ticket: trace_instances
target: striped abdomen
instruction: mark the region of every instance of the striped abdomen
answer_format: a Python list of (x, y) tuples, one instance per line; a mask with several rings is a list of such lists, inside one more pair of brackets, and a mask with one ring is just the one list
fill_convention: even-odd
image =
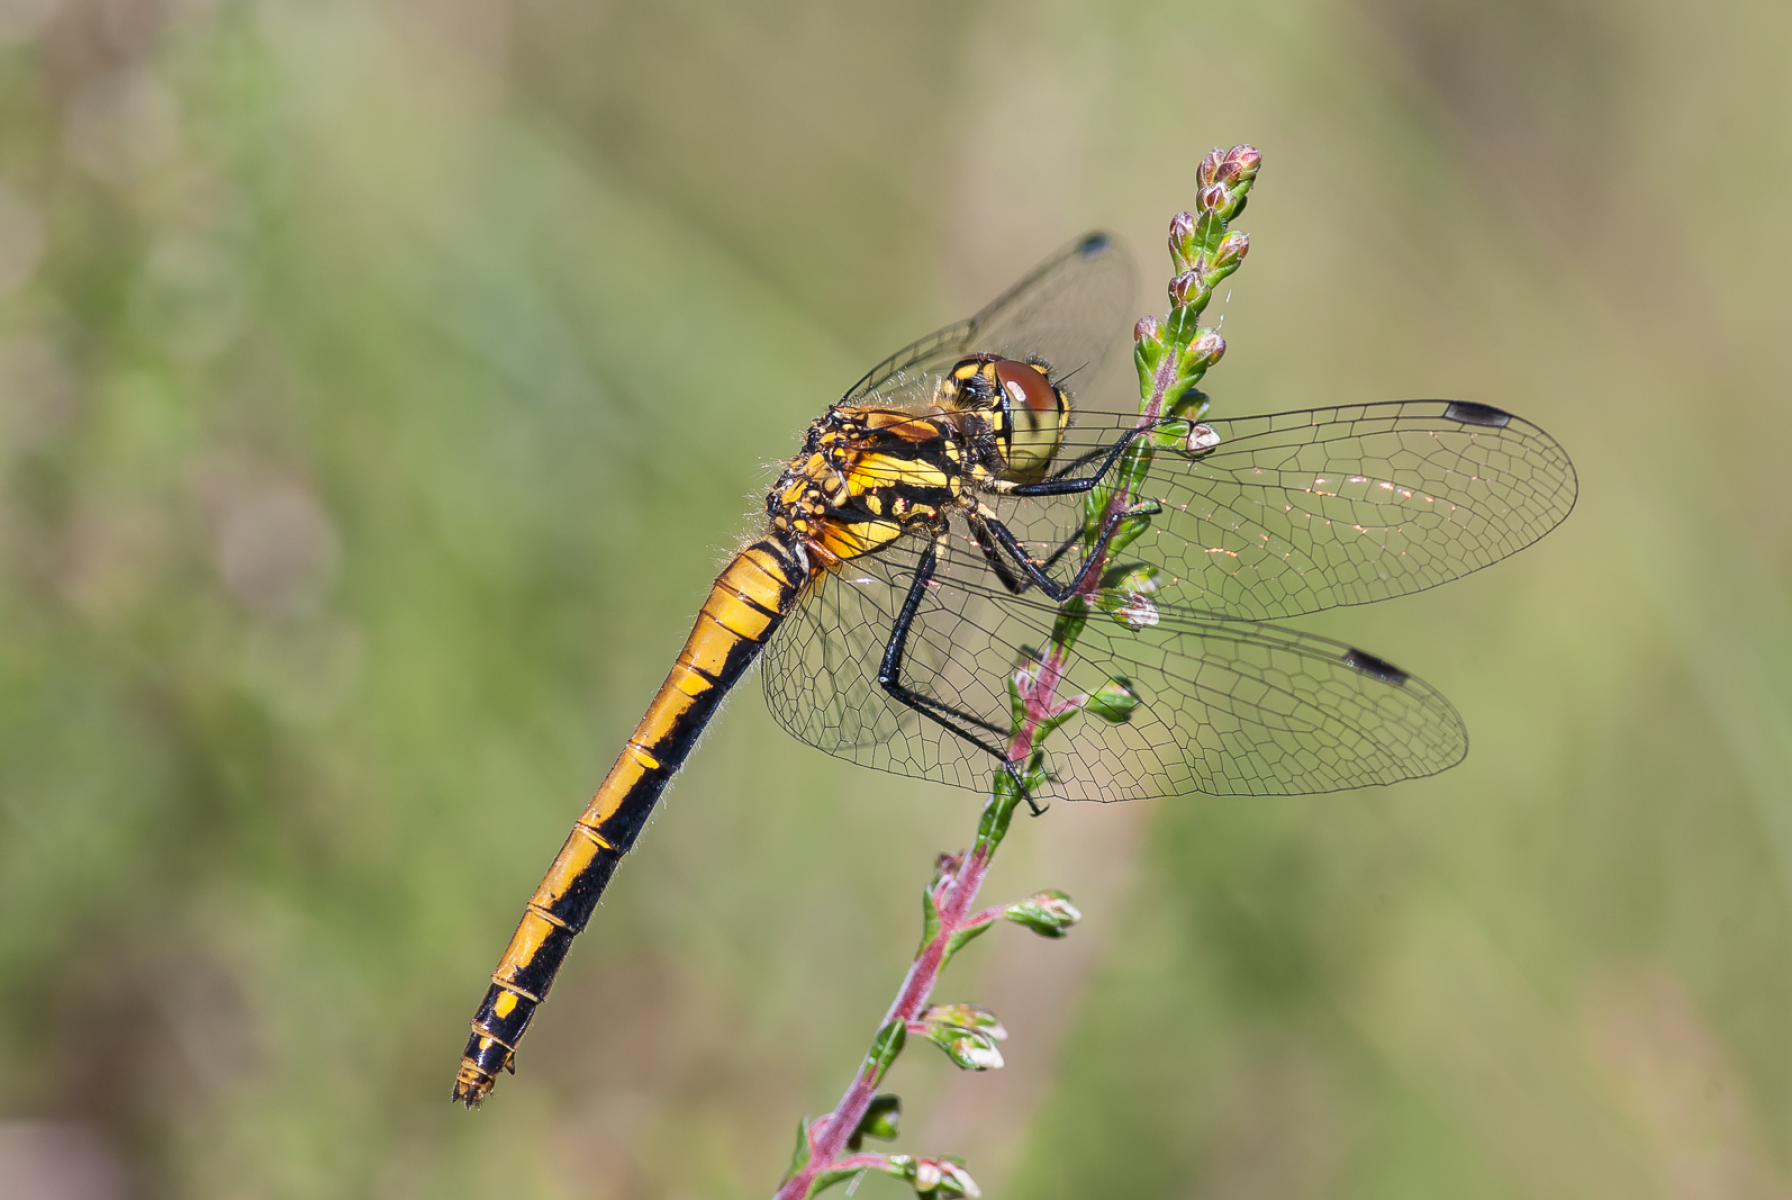
[(806, 582), (804, 563), (780, 541), (767, 539), (742, 550), (720, 574), (673, 669), (531, 899), (476, 1014), (455, 1085), (454, 1098), (472, 1107), (492, 1089), (497, 1071), (511, 1067), (515, 1048), (553, 980), (574, 937), (582, 930), (622, 856), (629, 850), (672, 775), (676, 773), (721, 701), (761, 651)]

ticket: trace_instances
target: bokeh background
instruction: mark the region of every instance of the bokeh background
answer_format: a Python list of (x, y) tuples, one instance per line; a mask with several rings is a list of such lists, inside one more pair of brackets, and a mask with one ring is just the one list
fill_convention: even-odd
[(990, 895), (1065, 887), (1088, 918), (1063, 944), (998, 931), (963, 956), (942, 995), (992, 1005), (1012, 1029), (1006, 1072), (964, 1077), (919, 1047), (891, 1079), (907, 1101), (902, 1149), (962, 1153), (990, 1196), (1764, 1198), (1792, 1193), (1792, 397), (1787, 362), (1792, 9), (1764, 0), (1221, 0), (1087, 4), (465, 0), (0, 0), (0, 1197), (757, 1197), (773, 1190), (801, 1115), (834, 1103), (904, 967), (932, 854), (968, 840), (976, 798), (846, 767), (779, 734), (750, 686), (714, 728), (616, 884), (492, 1102), (470, 1115), (447, 1102), (467, 1018), (530, 889), (672, 658), (710, 576), (806, 422), (883, 352), (976, 307), (1054, 246), (1095, 225), (1131, 241), (1160, 310), (1164, 233), (1208, 147), (1249, 140), (1266, 153), (1210, 390), (1225, 413), (1435, 394), (1499, 403), (1549, 427), (1576, 457), (1583, 498), (1567, 526), (1513, 561), (1437, 592), (1310, 622), (1416, 669), (1455, 699), (1476, 739), (1467, 764), (1436, 779), (1324, 798), (1059, 807), (1009, 838)]

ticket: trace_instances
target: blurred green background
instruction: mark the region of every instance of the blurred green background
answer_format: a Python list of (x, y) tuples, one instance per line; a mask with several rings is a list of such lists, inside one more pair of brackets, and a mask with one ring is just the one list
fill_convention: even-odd
[(902, 1149), (961, 1153), (991, 1196), (1764, 1198), (1792, 1193), (1792, 403), (1783, 330), (1792, 221), (1792, 8), (1763, 0), (1452, 0), (1072, 4), (586, 3), (569, 0), (0, 0), (0, 1197), (752, 1197), (771, 1193), (801, 1115), (834, 1103), (906, 963), (931, 854), (969, 839), (976, 797), (848, 768), (781, 735), (750, 685), (715, 727), (614, 887), (494, 1100), (472, 1115), (447, 1102), (467, 1019), (530, 890), (674, 655), (710, 577), (808, 421), (883, 352), (978, 306), (1045, 253), (1091, 225), (1132, 242), (1159, 310), (1163, 234), (1208, 147), (1249, 140), (1266, 153), (1211, 390), (1224, 413), (1439, 394), (1509, 406), (1556, 433), (1581, 469), (1582, 503), (1564, 528), (1514, 561), (1435, 593), (1310, 621), (1414, 668), (1454, 698), (1476, 739), (1467, 764), (1438, 778), (1338, 797), (1058, 807), (1009, 838), (990, 895), (1065, 887), (1089, 916), (1065, 944), (998, 932), (957, 963), (941, 997), (989, 1003), (1013, 1030), (1007, 1071), (968, 1077), (917, 1049), (891, 1080), (908, 1104)]

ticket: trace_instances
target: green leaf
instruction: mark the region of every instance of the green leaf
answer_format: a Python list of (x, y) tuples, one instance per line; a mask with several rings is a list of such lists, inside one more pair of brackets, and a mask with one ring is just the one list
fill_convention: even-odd
[[(1151, 394), (1155, 387), (1156, 363), (1147, 360), (1142, 351), (1135, 349), (1135, 365), (1142, 393), (1147, 395)], [(1161, 358), (1161, 354), (1155, 357)]]
[(1175, 402), (1167, 405), (1166, 412), (1169, 416), (1197, 420), (1206, 415), (1211, 406), (1210, 397), (1196, 388), (1190, 387), (1180, 394)]
[(1012, 773), (1008, 770), (998, 768), (995, 774), (991, 798), (986, 804), (980, 818), (977, 839), (977, 845), (988, 845), (991, 850), (1001, 842), (1009, 827), (1014, 809), (1023, 797)]
[(901, 1106), (900, 1098), (892, 1092), (875, 1096), (848, 1143), (848, 1149), (856, 1152), (861, 1148), (864, 1138), (869, 1137), (887, 1141), (892, 1140), (898, 1135)]
[(1122, 517), (1108, 543), (1108, 554), (1117, 555), (1133, 543), (1151, 526), (1151, 512), (1141, 511)]
[(862, 1175), (871, 1168), (862, 1166), (835, 1168), (819, 1173), (811, 1185), (807, 1196), (813, 1197), (838, 1184)]
[(1132, 682), (1124, 677), (1115, 676), (1095, 692), (1090, 695), (1085, 703), (1086, 710), (1112, 724), (1127, 723), (1142, 701)]
[(954, 932), (947, 942), (941, 965), (942, 969), (960, 949), (992, 927), (994, 922), (987, 922), (976, 925), (963, 927)]
[(1060, 607), (1052, 631), (1052, 644), (1067, 651), (1074, 646), (1086, 623), (1089, 609), (1081, 596), (1074, 596)]
[[(1035, 744), (1042, 747), (1047, 737), (1081, 711), (1082, 703), (1077, 703), (1041, 721), (1035, 732)], [(1028, 783), (1030, 792), (1043, 786), (1047, 781), (1040, 769), (1043, 765), (1043, 749), (1037, 754), (1034, 766), (1034, 776), (1029, 776)]]
[(923, 932), (920, 948), (917, 952), (917, 958), (939, 933), (941, 922), (936, 902), (934, 898), (934, 888), (931, 882), (924, 890)]
[(806, 1115), (799, 1122), (796, 1145), (785, 1180), (792, 1178), (809, 1162), (812, 1152), (809, 1136), (810, 1120)]
[(907, 1033), (906, 1023), (900, 1020), (893, 1020), (880, 1028), (868, 1053), (861, 1072), (868, 1073), (874, 1083), (881, 1080), (900, 1053), (905, 1045)]

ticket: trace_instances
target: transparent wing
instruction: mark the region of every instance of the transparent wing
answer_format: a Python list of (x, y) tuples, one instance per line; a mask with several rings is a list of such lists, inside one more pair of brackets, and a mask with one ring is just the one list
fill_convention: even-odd
[[(796, 737), (820, 749), (849, 757), (911, 733), (919, 717), (912, 709), (891, 702), (875, 679), (908, 585), (896, 582), (913, 575), (923, 541), (913, 536), (889, 548), (879, 559), (858, 559), (819, 576), (777, 632), (762, 661), (762, 684), (767, 701), (782, 726)], [(930, 674), (940, 670), (940, 647), (932, 640), (911, 646), (911, 652)]]
[[(1264, 624), (1162, 608), (1155, 624), (1135, 631), (1104, 615), (1093, 615), (1065, 664), (1060, 697), (1089, 692), (1117, 676), (1127, 679), (1142, 700), (1128, 722), (1114, 725), (1083, 713), (1047, 740), (1048, 765), (1057, 776), (1048, 794), (1067, 799), (1117, 800), (1201, 791), (1217, 794), (1290, 794), (1389, 783), (1440, 771), (1462, 759), (1467, 737), (1455, 710), (1427, 684), (1342, 643)], [(766, 657), (765, 690), (773, 715), (796, 737), (862, 765), (975, 789), (986, 788), (996, 762), (989, 754), (888, 698), (875, 680), (890, 624), (906, 593), (920, 546), (911, 543), (833, 574), (776, 635)], [(911, 631), (904, 683), (953, 710), (961, 723), (1005, 746), (1010, 725), (1009, 674), (1047, 644), (1057, 607), (999, 590), (966, 534), (943, 559)], [(819, 647), (858, 644), (865, 652), (827, 656)], [(887, 617), (878, 634), (859, 626)]]
[[(1143, 494), (1163, 507), (1122, 557), (1158, 566), (1163, 600), (1178, 607), (1258, 620), (1277, 619), (1409, 594), (1455, 579), (1505, 558), (1542, 537), (1567, 517), (1576, 499), (1576, 472), (1563, 448), (1529, 421), (1487, 406), (1444, 400), (1413, 400), (1204, 422), (1218, 438), (1217, 446), (1199, 455), (1158, 449)], [(1081, 525), (1081, 496), (1048, 502), (1012, 501), (1002, 509), (1039, 546), (1055, 544)], [(1134, 422), (1123, 418), (1094, 418), (1073, 428), (1059, 461), (1087, 458), (1121, 438)]]
[[(1577, 495), (1574, 468), (1558, 443), (1536, 426), (1501, 410), (1461, 402), (1421, 400), (1206, 422), (1218, 443), (1197, 453), (1159, 448), (1143, 494), (1160, 504), (1145, 533), (1116, 559), (1158, 568), (1157, 624), (1135, 632), (1104, 616), (1093, 617), (1067, 666), (1066, 692), (1094, 689), (1116, 675), (1133, 681), (1144, 703), (1125, 725), (1078, 717), (1047, 744), (1063, 796), (1108, 799), (1185, 792), (1303, 792), (1389, 782), (1439, 771), (1461, 758), (1467, 740), (1450, 705), (1426, 684), (1342, 644), (1261, 622), (1416, 592), (1487, 566), (1537, 540), (1567, 516)], [(865, 765), (974, 788), (988, 785), (989, 755), (889, 698), (875, 680), (886, 643), (925, 543), (917, 535), (879, 555), (847, 564), (789, 619), (770, 646), (764, 686), (774, 714), (798, 738)], [(911, 633), (906, 683), (960, 713), (961, 722), (997, 745), (1006, 743), (1009, 673), (1048, 642), (1055, 606), (1004, 591), (968, 533), (955, 527)], [(1034, 555), (1042, 560), (1081, 530), (1083, 496), (988, 499)], [(1116, 442), (1133, 423), (1121, 416), (1081, 421), (1060, 458), (1068, 472)], [(1055, 572), (1066, 579), (1081, 548), (1073, 548)]]
[(927, 406), (943, 373), (967, 354), (987, 352), (1047, 364), (1055, 380), (1072, 379), (1066, 386), (1080, 401), (1077, 388), (1090, 389), (1111, 349), (1130, 333), (1136, 296), (1136, 279), (1127, 253), (1106, 234), (1092, 232), (1056, 253), (976, 315), (932, 333), (877, 364), (842, 397), (840, 405), (909, 408)]

